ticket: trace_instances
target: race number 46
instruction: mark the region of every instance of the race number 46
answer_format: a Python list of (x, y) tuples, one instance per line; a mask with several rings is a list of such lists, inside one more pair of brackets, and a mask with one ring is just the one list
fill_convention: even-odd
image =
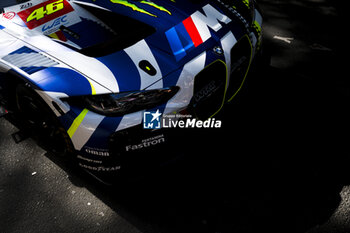
[(34, 10), (28, 17), (26, 21), (29, 22), (35, 19), (35, 20), (39, 20), (43, 18), (47, 15), (50, 15), (54, 13), (63, 9), (64, 7), (63, 0), (58, 0), (47, 5)]
[(73, 7), (71, 6), (67, 0), (50, 0), (43, 2), (26, 9), (16, 14), (22, 19), (29, 29), (33, 29), (43, 25), (62, 16), (74, 11)]

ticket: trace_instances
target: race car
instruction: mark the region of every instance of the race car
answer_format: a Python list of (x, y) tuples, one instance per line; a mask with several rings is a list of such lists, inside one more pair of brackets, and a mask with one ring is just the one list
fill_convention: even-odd
[(123, 171), (139, 161), (143, 166), (150, 158), (145, 153), (168, 142), (172, 129), (165, 129), (153, 123), (166, 114), (182, 113), (201, 120), (212, 119), (221, 109), (225, 103), (232, 100), (242, 87), (254, 58), (260, 51), (262, 40), (262, 17), (255, 0), (34, 0), (6, 0), (0, 2), (0, 103), (2, 112), (18, 116), (23, 127), (49, 146), (55, 153), (63, 155), (74, 155), (79, 166), (94, 174), (101, 173), (106, 174)]

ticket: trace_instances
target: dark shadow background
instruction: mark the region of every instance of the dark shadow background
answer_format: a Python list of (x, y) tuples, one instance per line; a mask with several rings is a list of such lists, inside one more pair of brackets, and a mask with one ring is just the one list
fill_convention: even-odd
[[(140, 180), (114, 188), (108, 188), (106, 192), (93, 188), (89, 189), (111, 207), (120, 210), (125, 208), (125, 214), (130, 221), (130, 213), (148, 224), (142, 225), (135, 221), (136, 226), (144, 232), (249, 232), (304, 232), (313, 227), (326, 221), (336, 209), (340, 201), (339, 193), (350, 177), (347, 170), (349, 115), (347, 108), (349, 102), (350, 86), (345, 74), (344, 48), (342, 37), (344, 9), (338, 1), (278, 1), (266, 0), (259, 1), (265, 16), (265, 47), (267, 56), (272, 56), (270, 65), (251, 72), (247, 84), (241, 94), (225, 108), (218, 118), (222, 119), (224, 124), (222, 129), (200, 131), (178, 151), (184, 157), (178, 163), (155, 172)], [(290, 44), (273, 38), (276, 36), (292, 38)], [(335, 232), (334, 225), (329, 232)]]
[[(340, 202), (340, 192), (343, 186), (349, 183), (350, 175), (348, 171), (349, 113), (347, 109), (349, 105), (350, 84), (345, 71), (346, 67), (344, 55), (346, 46), (345, 8), (340, 1), (321, 0), (317, 1), (307, 0), (259, 0), (265, 16), (264, 35), (265, 54), (272, 59), (269, 65), (252, 71), (242, 92), (216, 116), (224, 122), (221, 129), (199, 130), (192, 132), (184, 131), (179, 134), (179, 141), (163, 153), (175, 153), (181, 157), (177, 162), (145, 174), (138, 174), (139, 178), (122, 182), (112, 187), (102, 185), (68, 165), (63, 161), (46, 153), (46, 156), (66, 171), (74, 185), (84, 187), (139, 230), (146, 233), (161, 232), (177, 233), (270, 232), (305, 232), (315, 226), (323, 223), (333, 214)], [(2, 226), (1, 232), (12, 232), (11, 220), (4, 215), (2, 219), (8, 224)], [(345, 227), (329, 225), (329, 232), (347, 232)], [(75, 223), (74, 233), (84, 226), (84, 221)], [(275, 39), (275, 36), (292, 38), (290, 43)], [(181, 138), (185, 135), (191, 133), (197, 135), (183, 142)], [(112, 229), (106, 232), (125, 232), (122, 223), (118, 229)], [(49, 222), (45, 227), (41, 227), (40, 231), (52, 232)], [(65, 232), (72, 232), (72, 228), (61, 228)], [(68, 216), (67, 221), (74, 221), (73, 216)]]

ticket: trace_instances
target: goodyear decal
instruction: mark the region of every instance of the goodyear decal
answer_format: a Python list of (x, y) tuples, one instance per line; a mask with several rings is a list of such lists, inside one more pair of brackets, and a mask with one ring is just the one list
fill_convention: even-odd
[[(146, 14), (153, 17), (157, 17), (157, 16), (149, 12), (142, 8), (141, 8), (134, 4), (129, 2), (126, 0), (109, 0), (113, 3), (122, 5), (130, 8), (135, 11), (145, 14)], [(140, 2), (140, 3), (148, 5), (153, 7), (159, 10), (168, 13), (170, 16), (171, 14), (171, 12), (166, 9), (165, 8), (154, 3), (149, 1), (144, 1), (144, 0)]]
[(170, 46), (177, 61), (181, 59), (186, 56), (187, 52), (197, 47), (212, 37), (209, 28), (210, 28), (216, 32), (222, 28), (222, 26), (219, 21), (223, 23), (228, 24), (232, 20), (225, 15), (221, 13), (209, 4), (205, 5), (207, 6), (202, 7), (205, 14), (204, 16), (201, 12), (197, 11), (190, 16), (174, 27), (170, 29), (165, 33), (168, 40)]

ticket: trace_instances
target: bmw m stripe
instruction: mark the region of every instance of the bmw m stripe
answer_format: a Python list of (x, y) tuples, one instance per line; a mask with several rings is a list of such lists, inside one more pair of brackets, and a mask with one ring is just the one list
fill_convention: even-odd
[(186, 56), (186, 52), (176, 31), (175, 27), (174, 27), (170, 29), (165, 33), (170, 45), (172, 51), (175, 57), (176, 61), (178, 61), (184, 57)]
[(171, 49), (175, 57), (176, 61), (178, 61), (185, 57), (189, 51), (197, 47), (202, 44), (206, 41), (211, 38), (210, 28), (216, 32), (222, 28), (222, 26), (219, 21), (223, 23), (228, 24), (232, 20), (225, 15), (221, 13), (208, 3), (207, 5), (203, 7), (204, 15), (201, 12), (197, 11), (190, 16), (174, 27), (170, 28), (165, 34), (167, 38)]
[(171, 48), (176, 59), (177, 62), (187, 55), (186, 51), (189, 51), (203, 43), (203, 41), (196, 27), (193, 22), (192, 18), (190, 17), (189, 17), (182, 22), (174, 27), (170, 29), (165, 33), (168, 40)]
[(198, 47), (201, 43), (202, 45), (203, 41), (200, 34), (199, 33), (191, 17), (189, 17), (182, 22), (191, 39), (192, 40), (195, 47)]
[(178, 32), (179, 38), (180, 39), (184, 49), (187, 50), (191, 49), (194, 45), (195, 46), (194, 42), (191, 37), (190, 33), (188, 33), (189, 28), (187, 30), (184, 23), (181, 24), (179, 24), (175, 27), (177, 32)]

